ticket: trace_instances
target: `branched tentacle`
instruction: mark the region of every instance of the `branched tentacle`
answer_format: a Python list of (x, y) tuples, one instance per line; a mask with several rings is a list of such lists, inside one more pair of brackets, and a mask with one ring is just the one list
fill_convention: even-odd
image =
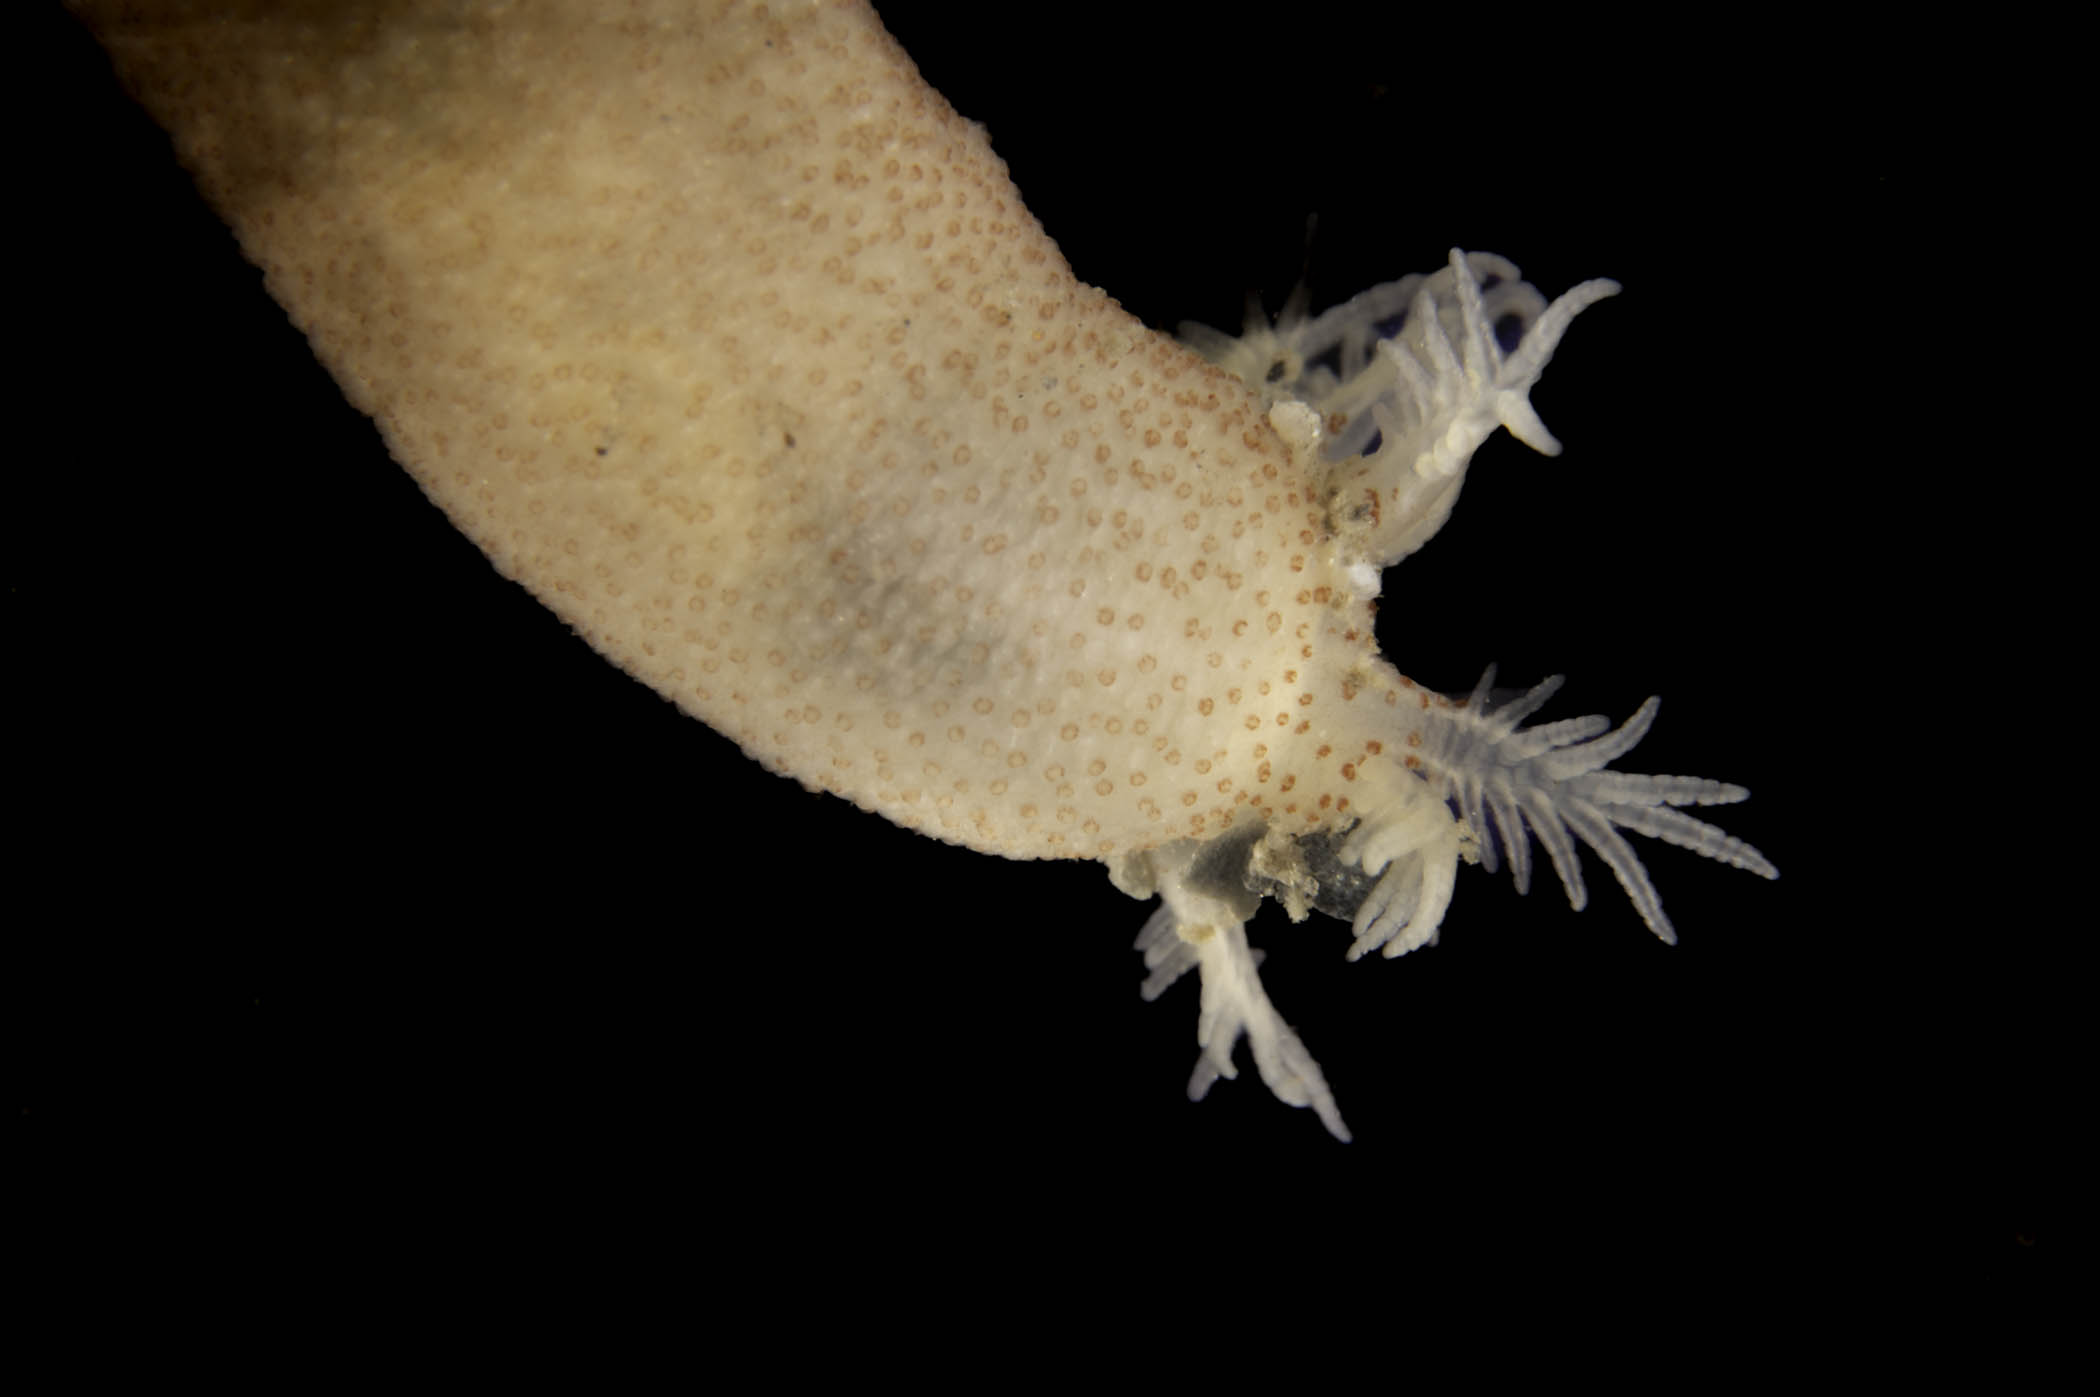
[(1655, 719), (1660, 700), (1652, 697), (1615, 730), (1600, 715), (1520, 730), (1517, 725), (1560, 685), (1558, 676), (1536, 687), (1517, 701), (1489, 711), (1486, 704), (1495, 672), (1491, 665), (1467, 703), (1429, 711), (1421, 760), (1433, 783), (1439, 784), (1480, 841), (1482, 861), (1494, 869), (1497, 848), (1507, 852), (1519, 891), (1529, 891), (1529, 836), (1536, 834), (1575, 908), (1587, 902), (1575, 841), (1589, 846), (1609, 867), (1649, 927), (1667, 943), (1676, 937), (1645, 867), (1618, 830), (1644, 834), (1772, 879), (1777, 869), (1751, 845), (1673, 807), (1731, 803), (1748, 797), (1744, 787), (1700, 778), (1632, 773), (1605, 769), (1639, 743)]
[(1303, 404), (1331, 425), (1320, 450), (1334, 466), (1329, 495), (1345, 526), (1345, 545), (1364, 563), (1386, 565), (1417, 549), (1447, 518), (1473, 453), (1498, 426), (1547, 455), (1561, 448), (1530, 406), (1529, 393), (1576, 314), (1620, 289), (1609, 280), (1586, 281), (1549, 304), (1502, 258), (1452, 250), (1446, 269), (1374, 289), (1313, 319), (1305, 316), (1302, 296), (1295, 296), (1273, 327), (1254, 304), (1240, 338), (1196, 325), (1182, 326), (1183, 340), (1263, 395), (1265, 408), (1287, 399)]
[(1352, 926), (1356, 936), (1347, 954), (1352, 961), (1375, 949), (1390, 958), (1433, 943), (1454, 889), (1457, 863), (1467, 855), (1465, 829), (1421, 781), (1396, 768), (1373, 766), (1363, 771), (1366, 813), (1340, 846), (1339, 859), (1379, 878), (1355, 912)]
[[(1545, 455), (1561, 449), (1532, 407), (1528, 396), (1576, 315), (1620, 289), (1611, 280), (1586, 281), (1550, 303), (1502, 258), (1453, 250), (1444, 270), (1379, 286), (1314, 318), (1300, 288), (1273, 325), (1254, 302), (1240, 337), (1184, 325), (1183, 339), (1248, 384), (1291, 451), (1311, 451), (1331, 466), (1324, 484), (1335, 548), (1361, 598), (1379, 591), (1378, 570), (1420, 547), (1447, 519), (1475, 450), (1500, 426)], [(1520, 893), (1531, 887), (1534, 835), (1576, 909), (1588, 901), (1578, 847), (1585, 844), (1608, 867), (1648, 926), (1667, 943), (1676, 939), (1653, 882), (1623, 831), (1652, 837), (1769, 878), (1778, 872), (1754, 847), (1678, 808), (1741, 801), (1748, 791), (1726, 782), (1610, 769), (1645, 737), (1659, 709), (1652, 697), (1618, 727), (1598, 714), (1523, 726), (1562, 686), (1556, 675), (1512, 700), (1496, 701), (1491, 666), (1467, 701), (1425, 707), (1403, 762), (1388, 756), (1354, 766), (1356, 822), (1330, 851), (1346, 872), (1297, 875), (1330, 898), (1319, 906), (1353, 915), (1352, 960), (1375, 950), (1392, 957), (1435, 942), (1461, 860), (1479, 860), (1493, 872), (1505, 855)], [(1231, 1045), (1244, 1031), (1267, 1082), (1283, 1098), (1312, 1105), (1341, 1134), (1316, 1066), (1258, 989), (1239, 911), (1189, 864), (1176, 872), (1163, 863), (1157, 885), (1167, 898), (1142, 935), (1149, 998), (1194, 966), (1204, 972), (1203, 1057), (1190, 1088), (1198, 1096), (1217, 1075), (1231, 1075)]]
[(1146, 922), (1135, 943), (1149, 972), (1140, 992), (1150, 1002), (1193, 968), (1200, 973), (1199, 1056), (1186, 1090), (1190, 1100), (1201, 1100), (1218, 1078), (1236, 1078), (1233, 1054), (1242, 1037), (1247, 1041), (1260, 1078), (1280, 1101), (1312, 1110), (1331, 1134), (1344, 1141), (1351, 1137), (1315, 1059), (1269, 999), (1257, 974), (1262, 955), (1248, 944), (1244, 921), (1259, 904), (1239, 879), (1235, 860), (1206, 860), (1206, 845), (1184, 840), (1135, 857), (1117, 871), (1118, 885), (1138, 896), (1161, 895), (1161, 905)]

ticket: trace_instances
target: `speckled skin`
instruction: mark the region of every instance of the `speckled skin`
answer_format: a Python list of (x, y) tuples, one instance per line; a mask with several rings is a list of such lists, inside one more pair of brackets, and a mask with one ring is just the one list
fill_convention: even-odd
[(478, 5), (363, 7), (357, 18), (128, 25), (115, 8), (93, 14), (120, 65), (324, 361), (454, 523), (608, 657), (781, 772), (940, 838), (1012, 857), (1110, 857), (1223, 828), (1252, 806), (1302, 828), (1348, 818), (1360, 763), (1407, 741), (1404, 680), (1374, 657), (1367, 601), (1346, 585), (1315, 464), (1295, 457), (1238, 381), (1148, 330), (1073, 277), (982, 136), (932, 92), (863, 6), (730, 7), (702, 16), (668, 2), (575, 28), (533, 10), (492, 22)]
[[(1317, 325), (1291, 313), (1238, 339), (1191, 337), (1241, 378), (1208, 368), (1073, 279), (976, 130), (927, 89), (863, 5), (427, 4), (378, 0), (73, 0), (329, 369), (451, 521), (594, 646), (770, 767), (959, 845), (1015, 857), (1099, 857), (1122, 893), (1159, 900), (1139, 936), (1148, 1000), (1201, 972), (1192, 1099), (1231, 1075), (1242, 1039), (1269, 1090), (1348, 1140), (1333, 1090), (1262, 982), (1246, 925), (1264, 896), (1351, 922), (1350, 959), (1433, 944), (1461, 861), (1506, 859), (1522, 892), (1534, 835), (1576, 909), (1587, 901), (1577, 845), (1600, 858), (1658, 938), (1676, 936), (1626, 831), (1774, 878), (1757, 849), (1677, 808), (1743, 800), (1740, 786), (1611, 769), (1649, 729), (1654, 699), (1614, 732), (1604, 716), (1526, 721), (1560, 681), (1453, 703), (1411, 685), (1374, 653), (1369, 605), (1380, 571), (1444, 525), (1474, 449), (1498, 429), (1552, 452), (1527, 396), (1570, 318), (1617, 286), (1585, 281), (1549, 305), (1504, 261), (1452, 252), (1444, 271), (1378, 287), (1337, 314), (1390, 336), (1342, 385), (1278, 369), (1321, 364)], [(951, 861), (916, 884), (906, 867), (947, 854), (870, 829), (865, 859), (824, 801), (783, 808), (727, 789), (741, 763), (674, 762), (627, 717), (584, 721), (495, 681), (486, 713), (425, 707), (412, 657), (399, 693), (351, 685), (357, 651), (292, 579), (259, 571), (243, 542), (225, 546), (239, 599), (267, 594), (317, 656), (311, 688), (352, 706), (335, 733), (389, 717), (429, 755), (414, 790), (471, 793), (474, 770), (496, 773), (516, 840), (455, 839), (443, 801), (416, 809), (431, 857), (455, 858), (480, 903), (524, 895), (591, 834), (590, 900), (639, 884), (673, 890), (686, 929), (749, 875), (721, 855), (739, 837), (786, 848), (802, 887), (764, 886), (799, 940), (849, 937), (867, 906), (918, 907), (931, 891), (974, 910), (925, 920), (891, 946), (957, 927), (1027, 934), (1032, 909), (1013, 872), (972, 896)], [(1191, 199), (1188, 147), (1147, 162), (1130, 146), (1179, 129), (1093, 104), (1103, 123), (1074, 170), (1142, 175), (1099, 208), (1120, 219), (1164, 196), (1189, 215), (1171, 236), (1200, 247), (1247, 170), (1296, 173), (1299, 150), (1234, 165)], [(237, 489), (298, 549), (334, 503), (298, 505), (314, 435), (296, 406), (270, 432), (270, 465)], [(1408, 653), (1433, 653), (1423, 625), (1454, 616), (1490, 656), (1532, 595), (1501, 608), (1435, 565), (1407, 581)], [(1547, 614), (1549, 638), (1597, 619), (1602, 584), (1706, 540), (1651, 528), (1644, 546), (1585, 556)], [(339, 578), (357, 605), (390, 582), (397, 531), (350, 523)], [(639, 781), (652, 813), (557, 787), (564, 764)], [(221, 372), (181, 398), (217, 410), (257, 408), (255, 384)], [(1429, 1041), (1478, 1041), (1477, 1024), (1505, 1014), (1500, 995)], [(447, 661), (480, 622), (455, 618), (434, 633)], [(1580, 631), (1585, 667), (1596, 644), (1634, 633), (1620, 624)], [(891, 1004), (841, 1059), (895, 1031)], [(1075, 944), (1029, 957), (1031, 981)], [(966, 62), (959, 87), (1005, 66)], [(1497, 529), (1498, 560), (1530, 552)], [(494, 714), (534, 714), (501, 736)]]

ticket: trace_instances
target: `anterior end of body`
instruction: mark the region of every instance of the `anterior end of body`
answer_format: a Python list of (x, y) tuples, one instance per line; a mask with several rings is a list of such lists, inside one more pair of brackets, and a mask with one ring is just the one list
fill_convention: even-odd
[(1127, 890), (1166, 898), (1145, 942), (1154, 992), (1191, 965), (1203, 971), (1199, 1096), (1248, 1038), (1264, 1082), (1345, 1134), (1317, 1065), (1262, 992), (1244, 926), (1261, 896), (1352, 920), (1351, 954), (1396, 954), (1434, 939), (1464, 860), (1508, 861), (1524, 884), (1533, 834), (1579, 905), (1578, 842), (1598, 853), (1660, 936), (1671, 927), (1622, 830), (1659, 837), (1769, 876), (1763, 857), (1679, 808), (1742, 798), (1739, 787), (1610, 770), (1654, 718), (1652, 704), (1615, 732), (1600, 718), (1521, 727), (1545, 692), (1499, 709), (1421, 692), (1376, 653), (1371, 609), (1385, 566), (1423, 545), (1449, 515), (1475, 447), (1499, 425), (1544, 451), (1557, 449), (1526, 396), (1573, 320), (1616, 287), (1589, 281), (1549, 303), (1498, 256), (1466, 253), (1321, 314), (1189, 338), (1212, 362), (1148, 329), (1073, 275), (978, 129), (929, 90), (865, 5), (638, 0), (614, 13), (588, 0), (253, 7), (231, 22), (207, 6), (74, 0), (317, 353), (433, 500), (490, 558), (614, 662), (778, 771), (914, 829), (994, 855), (1102, 859)]
[[(1350, 961), (1376, 949), (1388, 958), (1434, 943), (1453, 899), (1460, 862), (1481, 862), (1492, 874), (1505, 858), (1520, 892), (1529, 891), (1534, 835), (1577, 910), (1588, 902), (1578, 844), (1603, 860), (1655, 936), (1673, 945), (1677, 934), (1626, 832), (1651, 836), (1770, 879), (1779, 872), (1757, 849), (1680, 808), (1745, 800), (1747, 789), (1719, 781), (1613, 770), (1650, 729), (1660, 703), (1653, 697), (1617, 728), (1601, 714), (1523, 726), (1563, 684), (1557, 675), (1512, 698), (1496, 694), (1492, 665), (1469, 696), (1431, 694), (1372, 656), (1354, 672), (1345, 701), (1291, 750), (1285, 791), (1302, 778), (1308, 754), (1333, 766), (1302, 781), (1307, 800), (1342, 790), (1343, 822), (1307, 831), (1292, 804), (1269, 808), (1258, 834), (1149, 851), (1120, 871), (1127, 889), (1160, 892), (1163, 903), (1140, 937), (1148, 1000), (1192, 967), (1204, 981), (1194, 1098), (1228, 1070), (1235, 1040), (1247, 1036), (1263, 1080), (1286, 1103), (1312, 1106), (1333, 1135), (1350, 1138), (1311, 1053), (1262, 992), (1232, 888), (1274, 896), (1300, 918), (1311, 905), (1351, 921)], [(1329, 449), (1362, 451), (1335, 461), (1332, 496), (1342, 513), (1334, 547), (1359, 567), (1387, 562), (1419, 547), (1446, 519), (1474, 449), (1500, 424), (1548, 455), (1560, 448), (1530, 408), (1527, 393), (1577, 312), (1618, 290), (1610, 281), (1587, 282), (1549, 305), (1502, 259), (1453, 253), (1445, 272), (1380, 287), (1312, 321), (1295, 306), (1275, 328), (1256, 318), (1240, 341), (1188, 326), (1183, 334), (1238, 372), (1286, 386), (1271, 412), (1290, 421), (1305, 400), (1332, 429)], [(1397, 329), (1386, 317), (1404, 296), (1409, 310)], [(1492, 304), (1475, 277), (1493, 279)]]

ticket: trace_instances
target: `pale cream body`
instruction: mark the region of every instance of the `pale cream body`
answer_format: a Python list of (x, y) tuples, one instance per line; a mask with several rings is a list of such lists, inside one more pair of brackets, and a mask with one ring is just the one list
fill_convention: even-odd
[(1355, 695), (1371, 657), (1368, 611), (1341, 576), (1316, 493), (1317, 463), (1296, 462), (1245, 388), (1076, 282), (975, 128), (952, 113), (862, 7), (732, 7), (703, 21), (670, 3), (577, 25), (553, 9), (479, 18), (480, 5), (417, 6), (397, 16), (158, 24), (108, 31), (120, 65), (337, 378), (454, 522), (602, 652), (773, 767), (925, 832), (1006, 856), (1105, 856), (1222, 828), (1248, 802), (1287, 806), (1313, 823), (1348, 795), (1342, 772), (1363, 748), (1277, 741)]
[[(1243, 1027), (1273, 1088), (1342, 1129), (1316, 1068), (1262, 996), (1245, 941), (1246, 893), (1201, 871), (1202, 841), (1242, 822), (1265, 829), (1262, 870), (1302, 914), (1307, 875), (1283, 835), (1353, 827), (1343, 860), (1384, 879), (1358, 916), (1358, 949), (1408, 950), (1432, 937), (1469, 832), (1409, 770), (1442, 741), (1442, 780), (1510, 764), (1523, 798), (1595, 770), (1507, 755), (1516, 743), (1407, 683), (1374, 652), (1368, 605), (1381, 564), (1419, 544), (1446, 516), (1473, 446), (1498, 423), (1536, 427), (1521, 394), (1470, 348), (1436, 377), (1438, 411), (1396, 471), (1321, 462), (1306, 412), (1267, 402), (1075, 280), (976, 129), (929, 91), (863, 5), (695, 8), (666, 4), (264, 6), (230, 21), (218, 5), (83, 6), (119, 65), (340, 383), (453, 522), (604, 654), (777, 769), (935, 836), (1006, 856), (1106, 857), (1129, 892), (1162, 892), (1179, 960), (1146, 941), (1157, 987), (1201, 961), (1207, 1072), (1224, 1073)], [(1740, 798), (1740, 789), (1705, 785), (1652, 803)], [(1435, 305), (1455, 330), (1457, 291)]]

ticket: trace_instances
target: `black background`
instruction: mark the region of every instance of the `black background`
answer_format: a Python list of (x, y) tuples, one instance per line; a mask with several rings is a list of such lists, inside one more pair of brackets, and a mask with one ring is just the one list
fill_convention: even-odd
[(779, 778), (601, 661), (450, 529), (341, 398), (82, 34), (52, 23), (48, 288), (62, 300), (30, 402), (49, 444), (20, 463), (11, 534), (24, 937), (41, 949), (14, 979), (23, 1054), (22, 1119), (55, 1145), (80, 1129), (237, 1141), (260, 1175), (345, 1159), (402, 1187), (581, 1190), (630, 1220), (710, 1228), (728, 1211), (893, 1239), (995, 1219), (1048, 1245), (1078, 1215), (1136, 1236), (1142, 1214), (1231, 1206), (1242, 1226), (1380, 1251), (1430, 1231), (1488, 1238), (1571, 1224), (1617, 1244), (1774, 1253), (1825, 1276), (1923, 1255), (1995, 1284), (2061, 1243), (2062, 1025), (2033, 1009), (2046, 960), (2011, 938), (1951, 965), (1944, 952), (1974, 908), (1915, 862), (1890, 866), (1891, 827), (1932, 813), (1881, 783), (1885, 652), (1913, 622), (1841, 504), (1884, 469), (1888, 423), (1872, 406), (1916, 296), (1900, 116), (1851, 75), (1790, 68), (1782, 107), (1826, 120), (1775, 123), (1774, 75), (1728, 36), (1437, 32), (1385, 16), (1219, 26), (1141, 10), (1046, 10), (1021, 37), (975, 32), (944, 6), (887, 5), (883, 14), (934, 87), (979, 122), (1076, 272), (1160, 329), (1187, 317), (1234, 329), (1249, 289), (1275, 308), (1303, 271), (1321, 305), (1470, 248), (1504, 253), (1549, 295), (1600, 274), (1626, 289), (1576, 322), (1533, 400), (1567, 450), (1549, 461), (1500, 436), (1481, 451), (1449, 527), (1387, 577), (1379, 624), (1387, 656), (1427, 686), (1461, 691), (1493, 660), (1509, 685), (1569, 674), (1547, 718), (1665, 704), (1629, 768), (1740, 781), (1755, 798), (1713, 814), (1785, 871), (1776, 884), (1640, 840), (1683, 944), (1657, 944), (1593, 859), (1589, 909), (1467, 869), (1435, 949), (1349, 966), (1345, 927), (1266, 912), (1252, 930), (1269, 993), (1318, 1057), (1358, 1138), (1342, 1147), (1246, 1075), (1190, 1106), (1195, 986), (1142, 1005), (1132, 939), (1146, 914), (1090, 864), (1009, 864), (915, 836)]

